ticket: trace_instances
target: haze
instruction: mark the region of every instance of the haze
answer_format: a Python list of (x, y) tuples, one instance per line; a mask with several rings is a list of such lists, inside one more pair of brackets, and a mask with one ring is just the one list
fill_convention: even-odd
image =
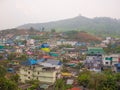
[(120, 0), (0, 0), (0, 30), (17, 27), (17, 26), (28, 23), (38, 23), (52, 21), (68, 18), (74, 17), (80, 14), (82, 14), (82, 15), (90, 18), (97, 17), (105, 17), (120, 18), (120, 9), (119, 11), (120, 5)]

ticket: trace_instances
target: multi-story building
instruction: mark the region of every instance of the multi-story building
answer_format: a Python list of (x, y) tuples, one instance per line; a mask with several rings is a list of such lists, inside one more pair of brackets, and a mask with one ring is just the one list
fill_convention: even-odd
[(53, 67), (45, 67), (41, 65), (31, 65), (29, 66), (22, 66), (19, 71), (20, 78), (21, 82), (25, 82), (31, 80), (39, 80), (41, 82), (50, 83), (54, 83), (56, 81), (57, 75), (57, 70)]
[(120, 55), (118, 54), (113, 54), (109, 55), (104, 55), (103, 58), (103, 65), (106, 66), (114, 66), (114, 65), (119, 63), (120, 61), (119, 62)]
[(88, 47), (88, 50), (86, 54), (86, 60), (84, 62), (84, 66), (89, 69), (93, 71), (101, 71), (102, 65), (102, 56), (104, 52), (103, 48), (97, 47)]

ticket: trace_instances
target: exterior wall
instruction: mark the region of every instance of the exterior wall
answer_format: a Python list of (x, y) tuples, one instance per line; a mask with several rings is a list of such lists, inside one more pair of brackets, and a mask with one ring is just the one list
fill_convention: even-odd
[[(105, 60), (106, 57), (112, 57), (112, 66), (115, 66), (113, 65), (118, 63), (118, 61), (119, 55), (115, 54), (111, 54), (113, 55), (107, 55), (103, 56), (103, 63), (106, 67), (107, 64), (107, 66), (111, 65), (111, 61), (109, 60)], [(105, 63), (108, 62), (108, 64)]]
[(69, 44), (73, 46), (78, 42), (75, 41), (57, 41), (57, 45), (60, 45)]
[(16, 49), (16, 53), (22, 53), (22, 49)]
[(103, 65), (106, 66), (110, 66), (111, 65), (111, 61), (109, 60), (105, 60), (105, 57), (103, 60)]
[(76, 53), (72, 53), (70, 54), (66, 54), (71, 57), (76, 57), (78, 55)]
[(42, 82), (50, 83), (54, 83), (56, 81), (56, 77), (57, 71), (55, 70), (43, 70), (42, 67), (40, 67), (36, 66), (34, 69), (26, 67), (22, 68), (24, 67), (21, 67), (19, 73), (21, 81), (21, 82), (25, 82), (27, 80), (38, 80)]
[(35, 41), (34, 39), (29, 39), (31, 40), (27, 40), (27, 44), (28, 46), (32, 46), (33, 45), (34, 47)]

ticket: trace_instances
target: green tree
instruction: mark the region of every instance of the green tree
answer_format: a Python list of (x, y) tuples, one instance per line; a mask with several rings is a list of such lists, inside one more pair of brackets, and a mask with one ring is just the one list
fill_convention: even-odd
[(90, 71), (84, 70), (84, 71), (80, 73), (77, 79), (78, 80), (78, 84), (83, 86), (87, 87), (90, 82), (90, 80), (91, 76), (90, 78), (91, 72)]
[(3, 77), (0, 77), (0, 90), (18, 90), (18, 88), (15, 82), (14, 82)]
[(55, 29), (51, 29), (51, 33), (55, 33), (57, 31)]
[(0, 66), (0, 77), (4, 77), (7, 71), (6, 70), (4, 67)]
[(28, 59), (26, 58), (28, 58), (26, 54), (22, 54), (21, 56), (16, 59), (24, 61)]
[(55, 84), (55, 90), (66, 90), (65, 83), (66, 82), (62, 79), (58, 79)]
[(15, 53), (10, 53), (8, 56), (8, 60), (12, 60), (16, 58)]
[(4, 58), (3, 57), (3, 55), (0, 55), (0, 59)]
[(9, 78), (16, 83), (18, 83), (19, 79), (19, 75), (17, 74), (13, 75)]
[(118, 86), (116, 81), (114, 77), (112, 76), (114, 75), (106, 75), (106, 79), (102, 79), (100, 82), (99, 87), (98, 85), (98, 90), (118, 90)]

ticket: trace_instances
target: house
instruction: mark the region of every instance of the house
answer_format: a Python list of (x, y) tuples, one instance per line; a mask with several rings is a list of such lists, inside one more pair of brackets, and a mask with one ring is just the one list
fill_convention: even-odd
[(47, 59), (47, 60), (43, 62), (40, 62), (37, 64), (42, 65), (45, 67), (56, 67), (54, 68), (60, 70), (62, 66), (62, 64), (60, 60)]
[(74, 48), (64, 48), (63, 50), (65, 51), (67, 56), (72, 57), (77, 57), (80, 53), (80, 51), (78, 49)]
[(72, 46), (73, 46), (78, 42), (74, 41), (67, 41), (63, 39), (57, 41), (57, 45), (68, 45), (68, 44)]
[(6, 44), (7, 45), (12, 45), (10, 46), (14, 45), (14, 41), (11, 39), (7, 39)]
[(20, 65), (20, 61), (18, 60), (12, 60), (11, 63), (13, 65)]
[(87, 53), (86, 51), (87, 55), (95, 55), (100, 54), (100, 55), (104, 54), (104, 52), (103, 48), (99, 47), (88, 47), (87, 49)]
[(27, 41), (27, 46), (34, 46), (35, 44), (35, 40), (34, 39), (30, 39), (28, 40)]
[(116, 64), (114, 64), (113, 71), (116, 72), (120, 72), (120, 63)]
[(86, 43), (84, 42), (77, 42), (76, 41), (75, 46), (86, 46)]
[(113, 66), (118, 63), (119, 63), (119, 61), (120, 55), (118, 54), (112, 54), (110, 55), (104, 55), (103, 58), (103, 65), (106, 66)]
[(86, 60), (84, 62), (84, 66), (87, 68), (92, 71), (100, 72), (102, 67), (102, 57), (104, 52), (103, 48), (97, 47), (88, 47), (88, 51), (86, 53)]
[(66, 84), (68, 85), (72, 85), (74, 82), (74, 80), (72, 79), (67, 79)]
[(2, 43), (0, 46), (0, 52), (1, 54), (4, 53), (5, 49), (4, 50), (4, 45)]
[(17, 46), (15, 48), (15, 52), (18, 53), (23, 53), (23, 49)]
[(39, 80), (41, 82), (48, 83), (52, 83), (50, 84), (55, 83), (57, 75), (57, 70), (53, 67), (45, 67), (41, 65), (35, 64), (36, 65), (32, 65), (26, 66), (28, 65), (22, 66), (21, 66), (20, 70), (19, 68), (20, 81), (24, 83), (27, 81), (32, 80)]
[(62, 65), (60, 61), (58, 60), (48, 60), (46, 61), (45, 59), (35, 60), (31, 58), (29, 58), (26, 62), (22, 63), (22, 65), (20, 69), (19, 68), (19, 73), (21, 82), (24, 82), (28, 80), (39, 80), (41, 82), (50, 83), (54, 83), (56, 81), (57, 75), (60, 70), (61, 65)]

